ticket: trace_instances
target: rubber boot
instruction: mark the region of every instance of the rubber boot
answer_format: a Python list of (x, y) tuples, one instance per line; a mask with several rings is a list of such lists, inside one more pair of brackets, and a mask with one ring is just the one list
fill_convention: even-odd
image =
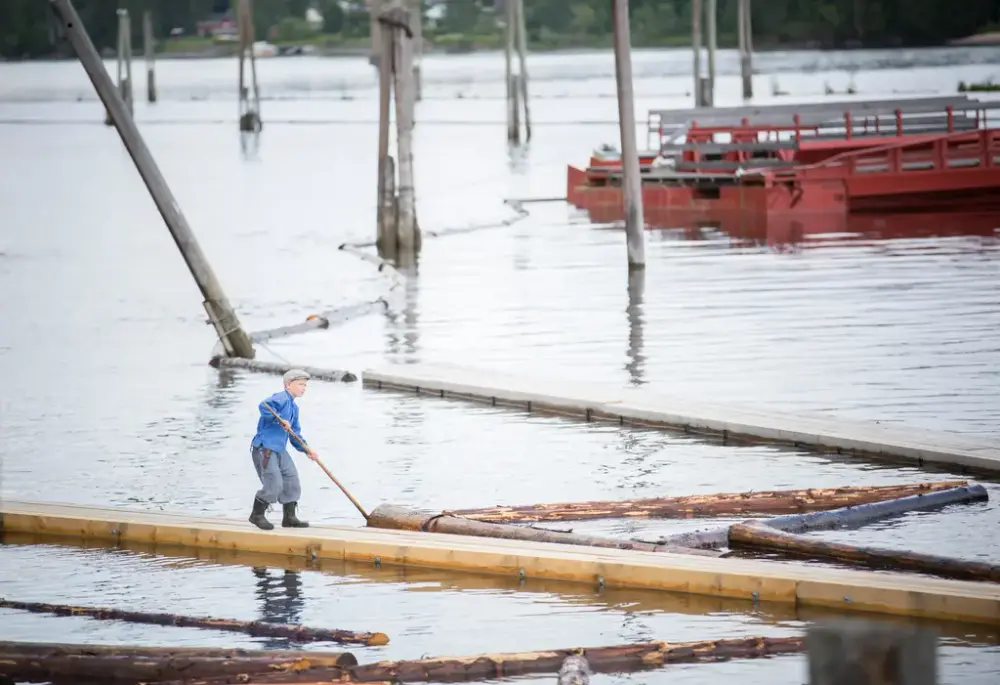
[(266, 530), (272, 530), (274, 526), (265, 516), (268, 507), (267, 503), (255, 497), (251, 516), (249, 517), (249, 521), (261, 529)]
[(296, 513), (297, 502), (292, 502), (283, 504), (284, 514), (282, 524), (283, 527), (289, 527), (302, 528), (309, 527), (308, 523), (297, 518)]

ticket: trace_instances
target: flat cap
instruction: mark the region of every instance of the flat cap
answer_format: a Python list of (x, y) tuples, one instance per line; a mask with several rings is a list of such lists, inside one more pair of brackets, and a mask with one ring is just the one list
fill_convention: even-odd
[(293, 381), (302, 379), (306, 380), (310, 379), (310, 375), (306, 371), (299, 369), (289, 369), (283, 376), (283, 382), (286, 384), (293, 382)]

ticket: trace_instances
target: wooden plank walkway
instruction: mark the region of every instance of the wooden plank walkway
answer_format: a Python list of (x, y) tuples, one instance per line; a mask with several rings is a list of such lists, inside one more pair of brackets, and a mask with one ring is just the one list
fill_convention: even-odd
[(364, 370), (362, 383), (368, 387), (414, 391), (442, 397), (450, 397), (524, 409), (544, 411), (592, 420), (609, 420), (621, 423), (674, 428), (696, 432), (745, 437), (770, 443), (924, 463), (929, 462), (989, 473), (1000, 472), (1000, 445), (949, 433), (928, 431), (916, 427), (847, 420), (828, 416), (797, 414), (760, 408), (691, 401), (645, 389), (538, 377), (529, 377), (449, 365), (413, 364)]
[(220, 548), (312, 558), (344, 559), (374, 563), (467, 571), (517, 577), (566, 580), (599, 586), (649, 589), (699, 595), (788, 603), (795, 606), (832, 608), (847, 612), (860, 611), (1000, 625), (1000, 584), (946, 580), (895, 573), (832, 569), (791, 562), (702, 557), (495, 539), (485, 539), (421, 532), (326, 526), (297, 529), (261, 531), (244, 522), (222, 518), (178, 516), (154, 512), (6, 500), (0, 504), (0, 531), (120, 542), (137, 541), (205, 548)]

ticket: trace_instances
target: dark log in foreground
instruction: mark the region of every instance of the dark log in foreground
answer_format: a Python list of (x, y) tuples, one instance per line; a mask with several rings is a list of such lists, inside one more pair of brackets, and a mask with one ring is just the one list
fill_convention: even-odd
[(51, 680), (62, 681), (91, 681), (111, 683), (133, 683), (185, 679), (227, 677), (242, 678), (279, 672), (306, 672), (312, 669), (322, 669), (325, 673), (342, 672), (357, 664), (357, 659), (349, 652), (311, 652), (271, 650), (265, 651), (200, 648), (105, 646), (0, 642), (0, 673), (18, 681), (43, 682)]
[[(773, 529), (789, 532), (802, 532), (868, 524), (878, 520), (916, 510), (928, 509), (952, 504), (973, 502), (988, 499), (988, 493), (984, 487), (978, 484), (958, 487), (884, 501), (857, 505), (833, 510), (774, 517), (759, 522)], [(656, 540), (656, 544), (715, 548), (729, 545), (729, 526), (709, 530), (669, 535)]]
[(387, 504), (383, 504), (371, 511), (367, 526), (377, 528), (434, 532), (479, 537), (499, 538), (573, 545), (655, 552), (665, 552), (711, 556), (720, 556), (718, 552), (673, 546), (622, 540), (508, 525), (479, 522), (443, 514), (436, 515)]
[[(629, 672), (646, 670), (670, 663), (715, 661), (722, 659), (755, 658), (779, 654), (804, 652), (804, 637), (767, 638), (763, 636), (681, 643), (649, 642), (590, 648), (576, 648), (516, 653), (486, 654), (465, 657), (431, 658), (408, 661), (387, 661), (356, 666), (348, 669), (348, 682), (464, 682), (531, 674), (558, 673), (565, 659), (572, 655), (584, 656), (593, 672)], [(266, 674), (253, 678), (252, 683), (309, 683), (336, 679), (339, 671), (321, 669), (300, 673), (280, 673)], [(239, 681), (230, 678), (188, 682), (183, 685), (222, 685)], [(160, 685), (182, 685), (178, 683), (164, 683)]]
[(730, 526), (730, 545), (749, 548), (772, 550), (794, 555), (848, 562), (879, 569), (916, 571), (952, 579), (1000, 582), (1000, 566), (982, 562), (969, 561), (902, 550), (857, 546), (827, 541), (778, 531), (760, 522), (750, 522)]
[(310, 628), (296, 625), (214, 618), (192, 617), (174, 614), (137, 612), (106, 608), (11, 601), (0, 598), (0, 607), (40, 613), (50, 613), (62, 616), (86, 616), (97, 619), (173, 626), (202, 628), (243, 633), (257, 637), (271, 637), (286, 638), (300, 642), (326, 641), (340, 643), (352, 643), (374, 646), (386, 645), (389, 638), (383, 633), (354, 632), (343, 630)]
[(712, 494), (616, 501), (596, 501), (500, 506), (488, 508), (446, 510), (444, 514), (485, 522), (510, 523), (585, 520), (611, 518), (690, 518), (799, 513), (832, 509), (938, 491), (968, 485), (968, 481), (939, 481), (939, 482), (882, 486), (869, 486)]

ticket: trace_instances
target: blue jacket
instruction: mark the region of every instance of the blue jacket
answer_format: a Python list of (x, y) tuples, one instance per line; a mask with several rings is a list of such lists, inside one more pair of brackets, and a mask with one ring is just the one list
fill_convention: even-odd
[[(257, 430), (252, 442), (252, 447), (262, 446), (276, 452), (282, 452), (286, 450), (290, 438), (285, 430), (264, 404), (270, 405), (284, 420), (289, 422), (293, 431), (304, 440), (301, 431), (299, 421), (299, 409), (293, 397), (286, 389), (271, 396), (259, 404), (260, 417), (258, 421)], [(291, 439), (292, 446), (302, 453), (306, 451), (297, 440)]]

